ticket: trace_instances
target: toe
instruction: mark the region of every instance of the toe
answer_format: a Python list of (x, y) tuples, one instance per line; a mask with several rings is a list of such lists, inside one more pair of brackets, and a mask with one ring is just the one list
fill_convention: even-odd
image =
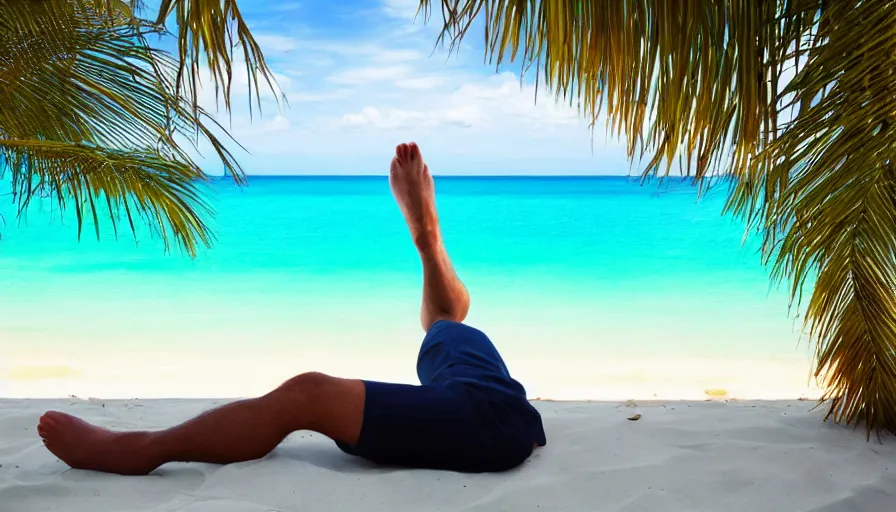
[(400, 162), (398, 157), (397, 156), (392, 159), (390, 166), (390, 174), (396, 174), (400, 171), (401, 167)]
[(408, 145), (403, 143), (398, 146), (398, 158), (401, 160), (406, 160), (408, 156)]
[(418, 147), (416, 143), (414, 142), (410, 142), (408, 146), (409, 146), (409, 157), (412, 158), (419, 158), (420, 156), (420, 152)]
[(53, 411), (47, 411), (41, 418), (40, 423), (48, 427), (51, 427), (59, 421), (62, 417), (61, 413)]

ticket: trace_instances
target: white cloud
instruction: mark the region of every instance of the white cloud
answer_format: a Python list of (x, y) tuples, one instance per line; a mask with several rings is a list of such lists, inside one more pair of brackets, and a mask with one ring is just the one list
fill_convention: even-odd
[(378, 44), (370, 43), (364, 43), (356, 44), (334, 41), (306, 40), (296, 41), (296, 44), (307, 50), (316, 52), (333, 54), (345, 57), (351, 57), (374, 58), (381, 62), (399, 62), (418, 59), (422, 57), (421, 53), (415, 50), (401, 49), (390, 49)]
[(289, 120), (285, 116), (281, 114), (277, 114), (274, 118), (269, 121), (265, 122), (263, 126), (263, 130), (267, 133), (283, 132), (289, 129), (291, 124)]
[(377, 82), (391, 81), (397, 79), (407, 76), (410, 71), (410, 67), (399, 65), (394, 66), (366, 67), (343, 70), (326, 77), (329, 81), (343, 84), (362, 85)]
[(581, 114), (574, 107), (556, 100), (554, 96), (546, 92), (543, 88), (538, 91), (538, 97), (534, 85), (522, 85), (516, 75), (508, 72), (495, 76), (483, 83), (465, 84), (452, 95), (458, 103), (474, 103), (481, 102), (493, 105), (506, 118), (538, 123), (578, 125), (583, 122)]
[(388, 50), (376, 47), (359, 49), (361, 55), (369, 55), (379, 62), (402, 62), (418, 60), (423, 56), (421, 52), (410, 50)]
[(255, 40), (258, 43), (265, 53), (284, 53), (294, 51), (298, 46), (297, 41), (291, 37), (274, 34), (261, 33), (254, 35)]
[(413, 20), (414, 19), (420, 5), (420, 0), (382, 0), (382, 10), (388, 15), (398, 19), (409, 20)]
[(324, 39), (301, 39), (283, 35), (268, 33), (258, 33), (254, 37), (266, 54), (288, 54), (294, 51), (307, 54), (302, 57), (304, 61), (321, 61), (332, 62), (333, 56), (361, 59), (378, 63), (399, 63), (419, 60), (426, 56), (422, 51), (404, 48), (390, 48), (374, 42), (351, 43)]
[(312, 93), (304, 93), (300, 92), (296, 93), (292, 93), (288, 95), (287, 99), (290, 104), (295, 103), (303, 103), (324, 102), (332, 100), (344, 99), (353, 95), (353, 91), (351, 89), (343, 88), (328, 92)]
[(342, 117), (340, 125), (355, 128), (370, 128), (378, 130), (412, 129), (417, 130), (435, 128), (444, 125), (450, 125), (467, 128), (483, 119), (482, 114), (476, 106), (463, 106), (448, 109), (425, 111), (417, 111), (392, 108), (381, 110), (374, 107), (366, 107), (358, 113), (347, 114)]
[(373, 107), (366, 107), (356, 114), (347, 114), (342, 117), (342, 124), (351, 127), (362, 127), (369, 126), (375, 128), (397, 128), (411, 123), (416, 124), (424, 121), (425, 115), (419, 112), (407, 111), (396, 109), (391, 109), (385, 112)]
[[(623, 174), (629, 171), (623, 148), (617, 143), (604, 144), (604, 134), (600, 130), (592, 135), (587, 122), (572, 108), (540, 92), (537, 104), (533, 85), (520, 86), (519, 78), (511, 73), (488, 76), (458, 73), (445, 75), (445, 81), (433, 89), (398, 89), (388, 80), (352, 85), (341, 89), (309, 93), (308, 102), (297, 104), (295, 91), (289, 97), (293, 108), (286, 114), (289, 124), (277, 119), (262, 127), (241, 122), (235, 134), (254, 157), (259, 154), (265, 163), (254, 165), (268, 173), (383, 173), (387, 169), (388, 155), (397, 142), (414, 140), (421, 144), (435, 173), (576, 173), (589, 172)], [(339, 93), (346, 94), (339, 100), (328, 97)]]
[[(477, 125), (481, 126), (493, 119), (502, 124), (544, 126), (567, 125), (581, 125), (582, 121), (576, 110), (566, 105), (556, 103), (552, 97), (542, 97), (536, 104), (534, 86), (522, 86), (513, 73), (505, 73), (497, 76), (462, 85), (452, 93), (443, 89), (427, 95), (423, 90), (436, 87), (442, 82), (430, 81), (426, 78), (401, 80), (408, 89), (420, 89), (416, 101), (403, 93), (386, 105), (368, 105), (359, 112), (344, 114), (340, 123), (345, 126), (379, 129), (412, 128), (420, 129), (431, 128), (445, 124), (466, 127)], [(411, 105), (417, 108), (407, 108)]]
[(446, 81), (443, 77), (435, 76), (425, 76), (423, 77), (409, 78), (395, 81), (394, 85), (401, 88), (408, 89), (432, 89), (442, 84)]
[(484, 115), (478, 107), (470, 105), (466, 106), (460, 106), (450, 109), (442, 111), (442, 113), (444, 120), (447, 124), (452, 124), (464, 127), (469, 127), (476, 123), (485, 119)]
[(623, 174), (628, 171), (624, 150), (617, 141), (605, 146), (602, 125), (593, 135), (584, 117), (567, 103), (558, 103), (541, 87), (537, 101), (533, 84), (521, 83), (516, 73), (493, 74), (481, 61), (481, 55), (463, 54), (445, 60), (445, 53), (430, 56), (436, 35), (402, 29), (409, 26), (419, 0), (381, 0), (379, 14), (392, 13), (381, 28), (373, 28), (349, 40), (318, 35), (311, 39), (290, 35), (290, 26), (256, 35), (268, 57), (291, 107), (281, 113), (267, 106), (273, 103), (269, 94), (264, 97), (264, 117), (250, 123), (248, 114), (239, 112), (246, 105), (247, 81), (243, 73), (234, 72), (234, 134), (252, 156), (240, 157), (249, 172), (282, 173), (385, 173), (395, 144), (409, 139), (419, 142), (436, 173), (593, 172)]
[(299, 10), (303, 7), (302, 3), (298, 2), (282, 2), (267, 6), (267, 8), (273, 11), (280, 12), (287, 12)]

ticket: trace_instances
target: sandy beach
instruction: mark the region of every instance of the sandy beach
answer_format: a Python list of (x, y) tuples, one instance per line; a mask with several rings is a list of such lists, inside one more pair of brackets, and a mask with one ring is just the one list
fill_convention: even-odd
[(823, 412), (807, 401), (601, 402), (534, 402), (544, 418), (549, 442), (518, 469), (504, 474), (470, 474), (378, 467), (343, 454), (327, 438), (308, 432), (296, 432), (266, 459), (223, 467), (204, 464), (170, 464), (145, 477), (124, 477), (70, 469), (43, 448), (34, 427), (45, 409), (60, 409), (113, 429), (157, 429), (176, 423), (226, 400), (71, 400), (0, 400), (0, 512), (106, 512), (145, 511), (161, 512), (424, 511), (537, 511), (831, 511), (886, 511), (896, 499), (896, 444), (892, 439), (865, 441), (864, 432), (822, 423)]

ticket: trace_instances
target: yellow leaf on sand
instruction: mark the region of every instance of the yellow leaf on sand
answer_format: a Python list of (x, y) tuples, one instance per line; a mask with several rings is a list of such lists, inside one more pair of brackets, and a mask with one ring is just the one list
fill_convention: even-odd
[(704, 391), (707, 397), (712, 398), (725, 398), (728, 394), (727, 390), (718, 388), (714, 388), (712, 389), (708, 389)]

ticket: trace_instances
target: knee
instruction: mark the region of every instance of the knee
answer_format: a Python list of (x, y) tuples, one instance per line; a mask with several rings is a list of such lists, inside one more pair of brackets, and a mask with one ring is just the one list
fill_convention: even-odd
[(307, 372), (295, 376), (289, 379), (279, 386), (273, 393), (287, 399), (292, 403), (300, 402), (308, 402), (319, 396), (331, 387), (335, 378), (320, 372)]
[(357, 441), (363, 416), (366, 393), (363, 381), (333, 377), (319, 372), (310, 372), (291, 377), (267, 397), (278, 411), (285, 411), (284, 415), (289, 418), (289, 431), (309, 429), (322, 433), (336, 440), (352, 444)]

